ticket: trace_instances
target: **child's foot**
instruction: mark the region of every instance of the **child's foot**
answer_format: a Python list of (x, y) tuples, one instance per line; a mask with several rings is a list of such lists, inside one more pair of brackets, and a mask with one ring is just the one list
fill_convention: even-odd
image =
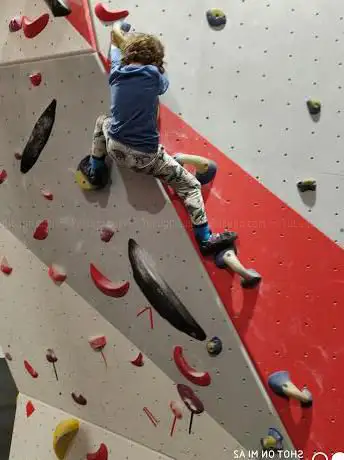
[(209, 239), (201, 241), (199, 242), (200, 251), (203, 256), (214, 254), (222, 250), (232, 247), (234, 242), (238, 236), (236, 232), (226, 231), (225, 232), (212, 234), (210, 235)]
[(105, 156), (98, 158), (89, 155), (82, 159), (78, 167), (78, 168), (82, 173), (85, 177), (88, 182), (93, 186), (97, 188), (102, 188), (108, 183), (109, 175), (108, 167), (105, 162)]

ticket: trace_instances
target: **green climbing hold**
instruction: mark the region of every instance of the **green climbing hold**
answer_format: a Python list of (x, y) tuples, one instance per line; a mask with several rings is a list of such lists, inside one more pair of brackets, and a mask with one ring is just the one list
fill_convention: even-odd
[(221, 10), (217, 8), (212, 8), (214, 9), (209, 9), (206, 13), (206, 17), (209, 25), (213, 28), (218, 29), (222, 29), (225, 25), (227, 21), (225, 13)]
[(321, 109), (321, 102), (317, 100), (315, 100), (309, 99), (307, 102), (307, 106), (310, 114), (312, 115), (316, 115), (320, 113)]

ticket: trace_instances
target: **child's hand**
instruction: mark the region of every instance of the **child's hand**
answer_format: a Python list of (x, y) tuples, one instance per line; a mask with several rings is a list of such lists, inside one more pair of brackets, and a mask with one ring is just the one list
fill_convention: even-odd
[(111, 43), (115, 46), (121, 49), (125, 41), (125, 38), (119, 29), (115, 28), (111, 31)]

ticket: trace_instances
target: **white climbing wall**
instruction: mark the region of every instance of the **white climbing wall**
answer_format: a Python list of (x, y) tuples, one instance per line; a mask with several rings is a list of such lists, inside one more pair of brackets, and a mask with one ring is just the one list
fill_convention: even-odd
[[(56, 456), (52, 448), (52, 435), (58, 422), (70, 418), (70, 415), (64, 412), (46, 405), (35, 399), (30, 399), (23, 395), (19, 395), (18, 400), (15, 424), (11, 452), (9, 460), (23, 460), (23, 451), (27, 456), (30, 452), (30, 458), (35, 459), (56, 460)], [(92, 453), (97, 451), (101, 443), (104, 443), (108, 448), (109, 459), (126, 460), (124, 459), (137, 460), (168, 460), (170, 458), (129, 440), (123, 437), (104, 430), (90, 423), (80, 420), (80, 428), (77, 436), (68, 453), (67, 459), (80, 460), (85, 460), (87, 453)], [(26, 405), (30, 401), (36, 409), (28, 419), (26, 415)]]
[[(7, 0), (1, 5), (0, 28), (0, 66), (13, 63), (38, 59), (44, 59), (69, 54), (75, 54), (89, 52), (93, 52), (92, 48), (82, 36), (63, 18), (54, 18), (46, 4), (43, 0), (33, 2), (25, 0), (17, 0), (13, 1)], [(9, 22), (12, 18), (17, 17), (26, 16), (31, 19), (35, 19), (45, 13), (50, 14), (50, 21), (44, 30), (36, 37), (32, 39), (27, 39), (24, 35), (23, 30), (14, 33), (9, 31)], [(37, 62), (33, 67), (33, 71), (39, 71), (39, 66)]]
[[(167, 69), (171, 82), (170, 90), (162, 100), (196, 130), (332, 239), (340, 244), (344, 243), (344, 213), (341, 200), (344, 184), (344, 161), (342, 155), (344, 104), (343, 68), (343, 50), (344, 4), (335, 0), (315, 0), (310, 3), (297, 0), (236, 0), (230, 1), (192, 0), (177, 3), (173, 0), (142, 2), (135, 0), (127, 0), (124, 6), (131, 12), (127, 20), (139, 31), (153, 33), (160, 37), (166, 46)], [(206, 10), (213, 7), (222, 8), (227, 16), (227, 25), (221, 32), (209, 29), (205, 15)], [(313, 176), (318, 182), (318, 191), (316, 195), (300, 197), (296, 185), (299, 180)], [(324, 106), (319, 123), (312, 121), (305, 106), (308, 97), (319, 99)], [(101, 49), (106, 50), (107, 32), (95, 19)], [(116, 1), (106, 1), (114, 10), (118, 5)]]

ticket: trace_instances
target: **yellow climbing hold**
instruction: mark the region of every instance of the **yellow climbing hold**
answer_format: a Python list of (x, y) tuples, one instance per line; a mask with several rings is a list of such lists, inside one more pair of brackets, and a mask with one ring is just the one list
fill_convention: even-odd
[(96, 189), (97, 188), (92, 185), (91, 185), (85, 177), (80, 170), (77, 170), (75, 174), (75, 179), (80, 188), (87, 191), (91, 191)]
[(68, 419), (59, 423), (56, 428), (54, 433), (53, 440), (53, 448), (56, 455), (59, 460), (63, 460), (73, 440), (77, 434), (79, 429), (79, 421), (75, 419)]

